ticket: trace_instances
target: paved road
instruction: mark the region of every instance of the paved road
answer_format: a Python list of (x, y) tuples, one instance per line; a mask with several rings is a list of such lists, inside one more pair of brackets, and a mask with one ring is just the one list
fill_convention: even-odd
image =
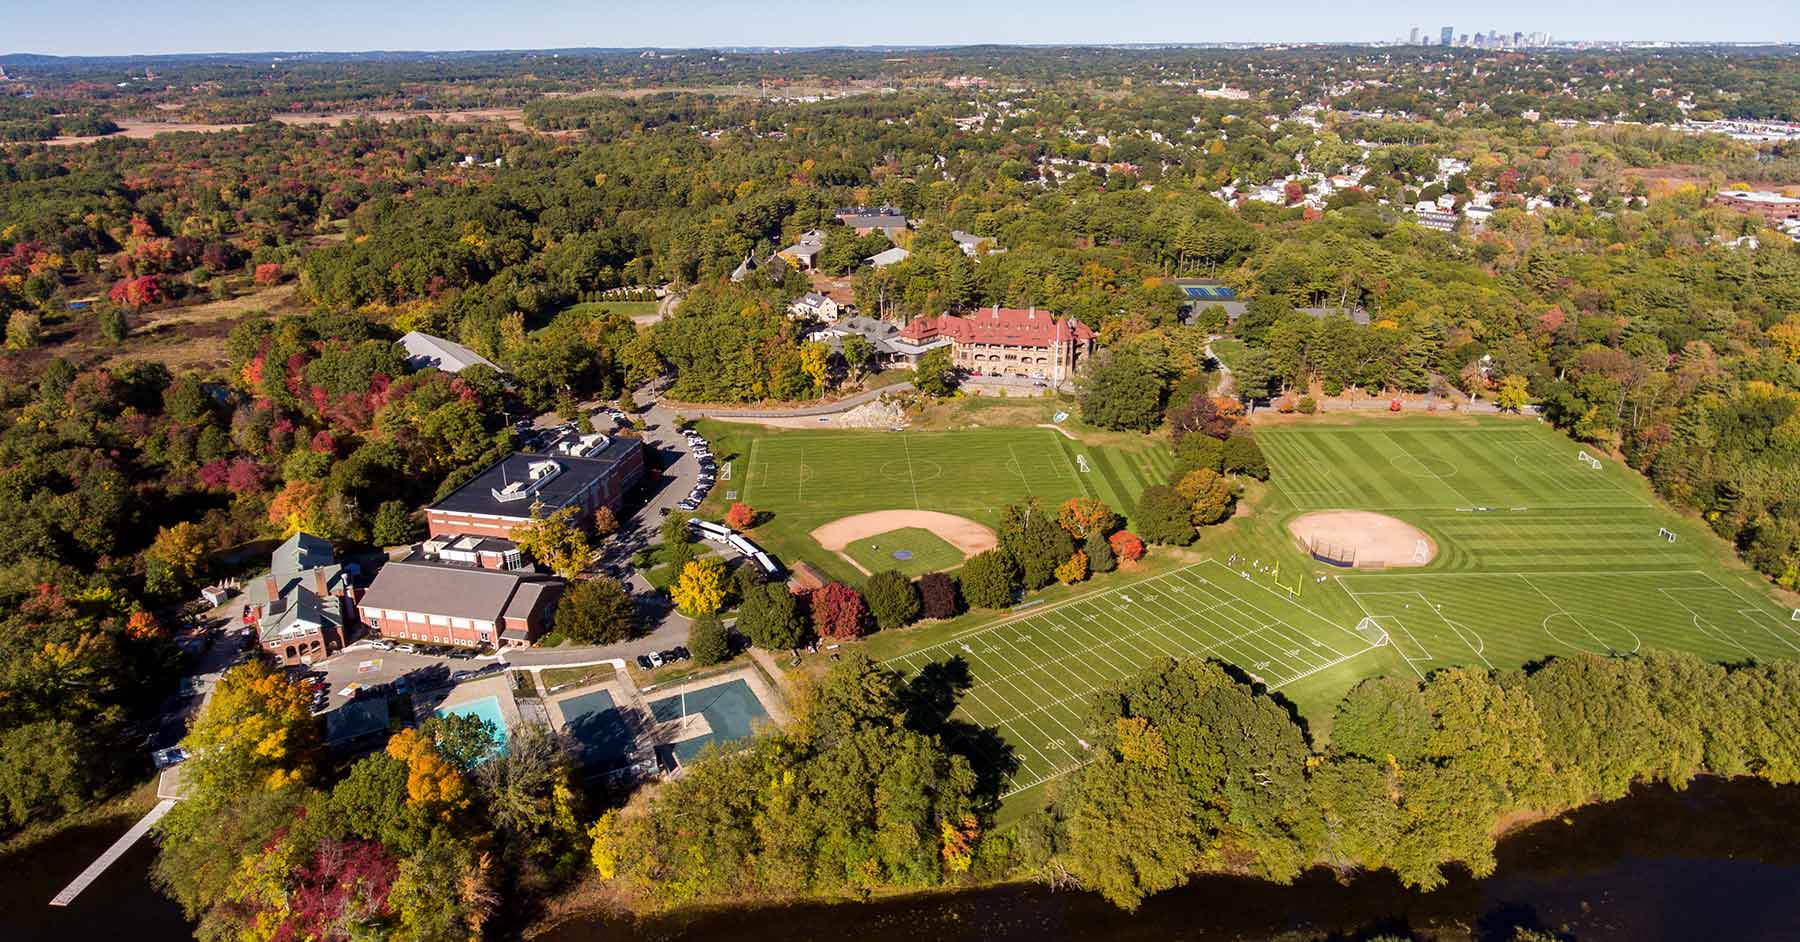
[(695, 405), (684, 405), (680, 410), (680, 414), (691, 419), (698, 418), (781, 418), (804, 417), (836, 414), (874, 400), (885, 393), (896, 393), (910, 390), (914, 387), (910, 382), (903, 382), (867, 391), (827, 403), (807, 406), (777, 409), (751, 409), (729, 406), (712, 407)]

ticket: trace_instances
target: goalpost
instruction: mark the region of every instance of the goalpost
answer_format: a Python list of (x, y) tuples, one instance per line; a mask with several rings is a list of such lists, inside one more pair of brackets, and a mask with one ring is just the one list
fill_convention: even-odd
[(1365, 616), (1355, 627), (1354, 631), (1372, 646), (1378, 646), (1388, 643), (1389, 637), (1386, 631), (1382, 629), (1373, 617)]
[(1661, 538), (1668, 542), (1672, 543), (1676, 542), (1676, 534), (1672, 531), (1665, 527), (1659, 527), (1658, 534)]
[(1578, 451), (1578, 460), (1593, 469), (1598, 470), (1602, 468), (1602, 462), (1584, 450)]
[(1076, 460), (1078, 471), (1082, 473), (1089, 473), (1089, 466), (1085, 455), (1077, 454)]

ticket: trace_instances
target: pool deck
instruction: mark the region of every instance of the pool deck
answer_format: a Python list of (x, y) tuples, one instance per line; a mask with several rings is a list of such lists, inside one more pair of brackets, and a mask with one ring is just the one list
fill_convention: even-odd
[(439, 688), (415, 694), (415, 706), (420, 714), (450, 710), (491, 697), (496, 699), (508, 729), (516, 728), (523, 723), (518, 704), (513, 693), (511, 679), (505, 673), (465, 682), (455, 686)]

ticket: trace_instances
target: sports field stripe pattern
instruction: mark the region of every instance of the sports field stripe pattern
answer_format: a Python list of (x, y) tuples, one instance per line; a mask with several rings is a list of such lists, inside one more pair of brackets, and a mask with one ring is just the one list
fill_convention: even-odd
[(1066, 451), (1056, 443), (1057, 433), (1043, 429), (1004, 429), (975, 432), (865, 432), (805, 433), (758, 438), (750, 450), (740, 499), (776, 514), (826, 519), (879, 509), (927, 509), (991, 519), (1007, 504), (1033, 495), (1049, 506), (1091, 492)]
[(944, 641), (887, 662), (907, 677), (934, 663), (959, 660), (966, 665), (973, 685), (960, 694), (957, 716), (980, 727), (996, 729), (1013, 754), (988, 756), (996, 767), (1013, 769), (1003, 792), (1006, 797), (1072, 770), (1086, 760), (1082, 731), (1089, 695), (1161, 658), (1215, 657), (1234, 664), (1273, 689), (1328, 669), (1375, 648), (1380, 643), (1318, 615), (1264, 584), (1215, 561), (1208, 561)]
[(1279, 490), (1298, 509), (1349, 508), (1373, 510), (1486, 508), (1500, 512), (1516, 508), (1646, 508), (1647, 504), (1626, 485), (1626, 470), (1606, 461), (1598, 470), (1578, 461), (1579, 446), (1557, 433), (1525, 427), (1505, 428), (1482, 426), (1448, 429), (1345, 427), (1274, 427), (1259, 431), (1258, 439), (1280, 473)]

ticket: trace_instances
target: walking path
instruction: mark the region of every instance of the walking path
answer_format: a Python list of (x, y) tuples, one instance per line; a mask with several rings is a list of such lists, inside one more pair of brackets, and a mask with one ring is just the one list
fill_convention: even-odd
[(156, 823), (174, 807), (175, 799), (167, 798), (158, 802), (153, 808), (51, 900), (49, 905), (61, 907), (67, 906), (145, 835)]

